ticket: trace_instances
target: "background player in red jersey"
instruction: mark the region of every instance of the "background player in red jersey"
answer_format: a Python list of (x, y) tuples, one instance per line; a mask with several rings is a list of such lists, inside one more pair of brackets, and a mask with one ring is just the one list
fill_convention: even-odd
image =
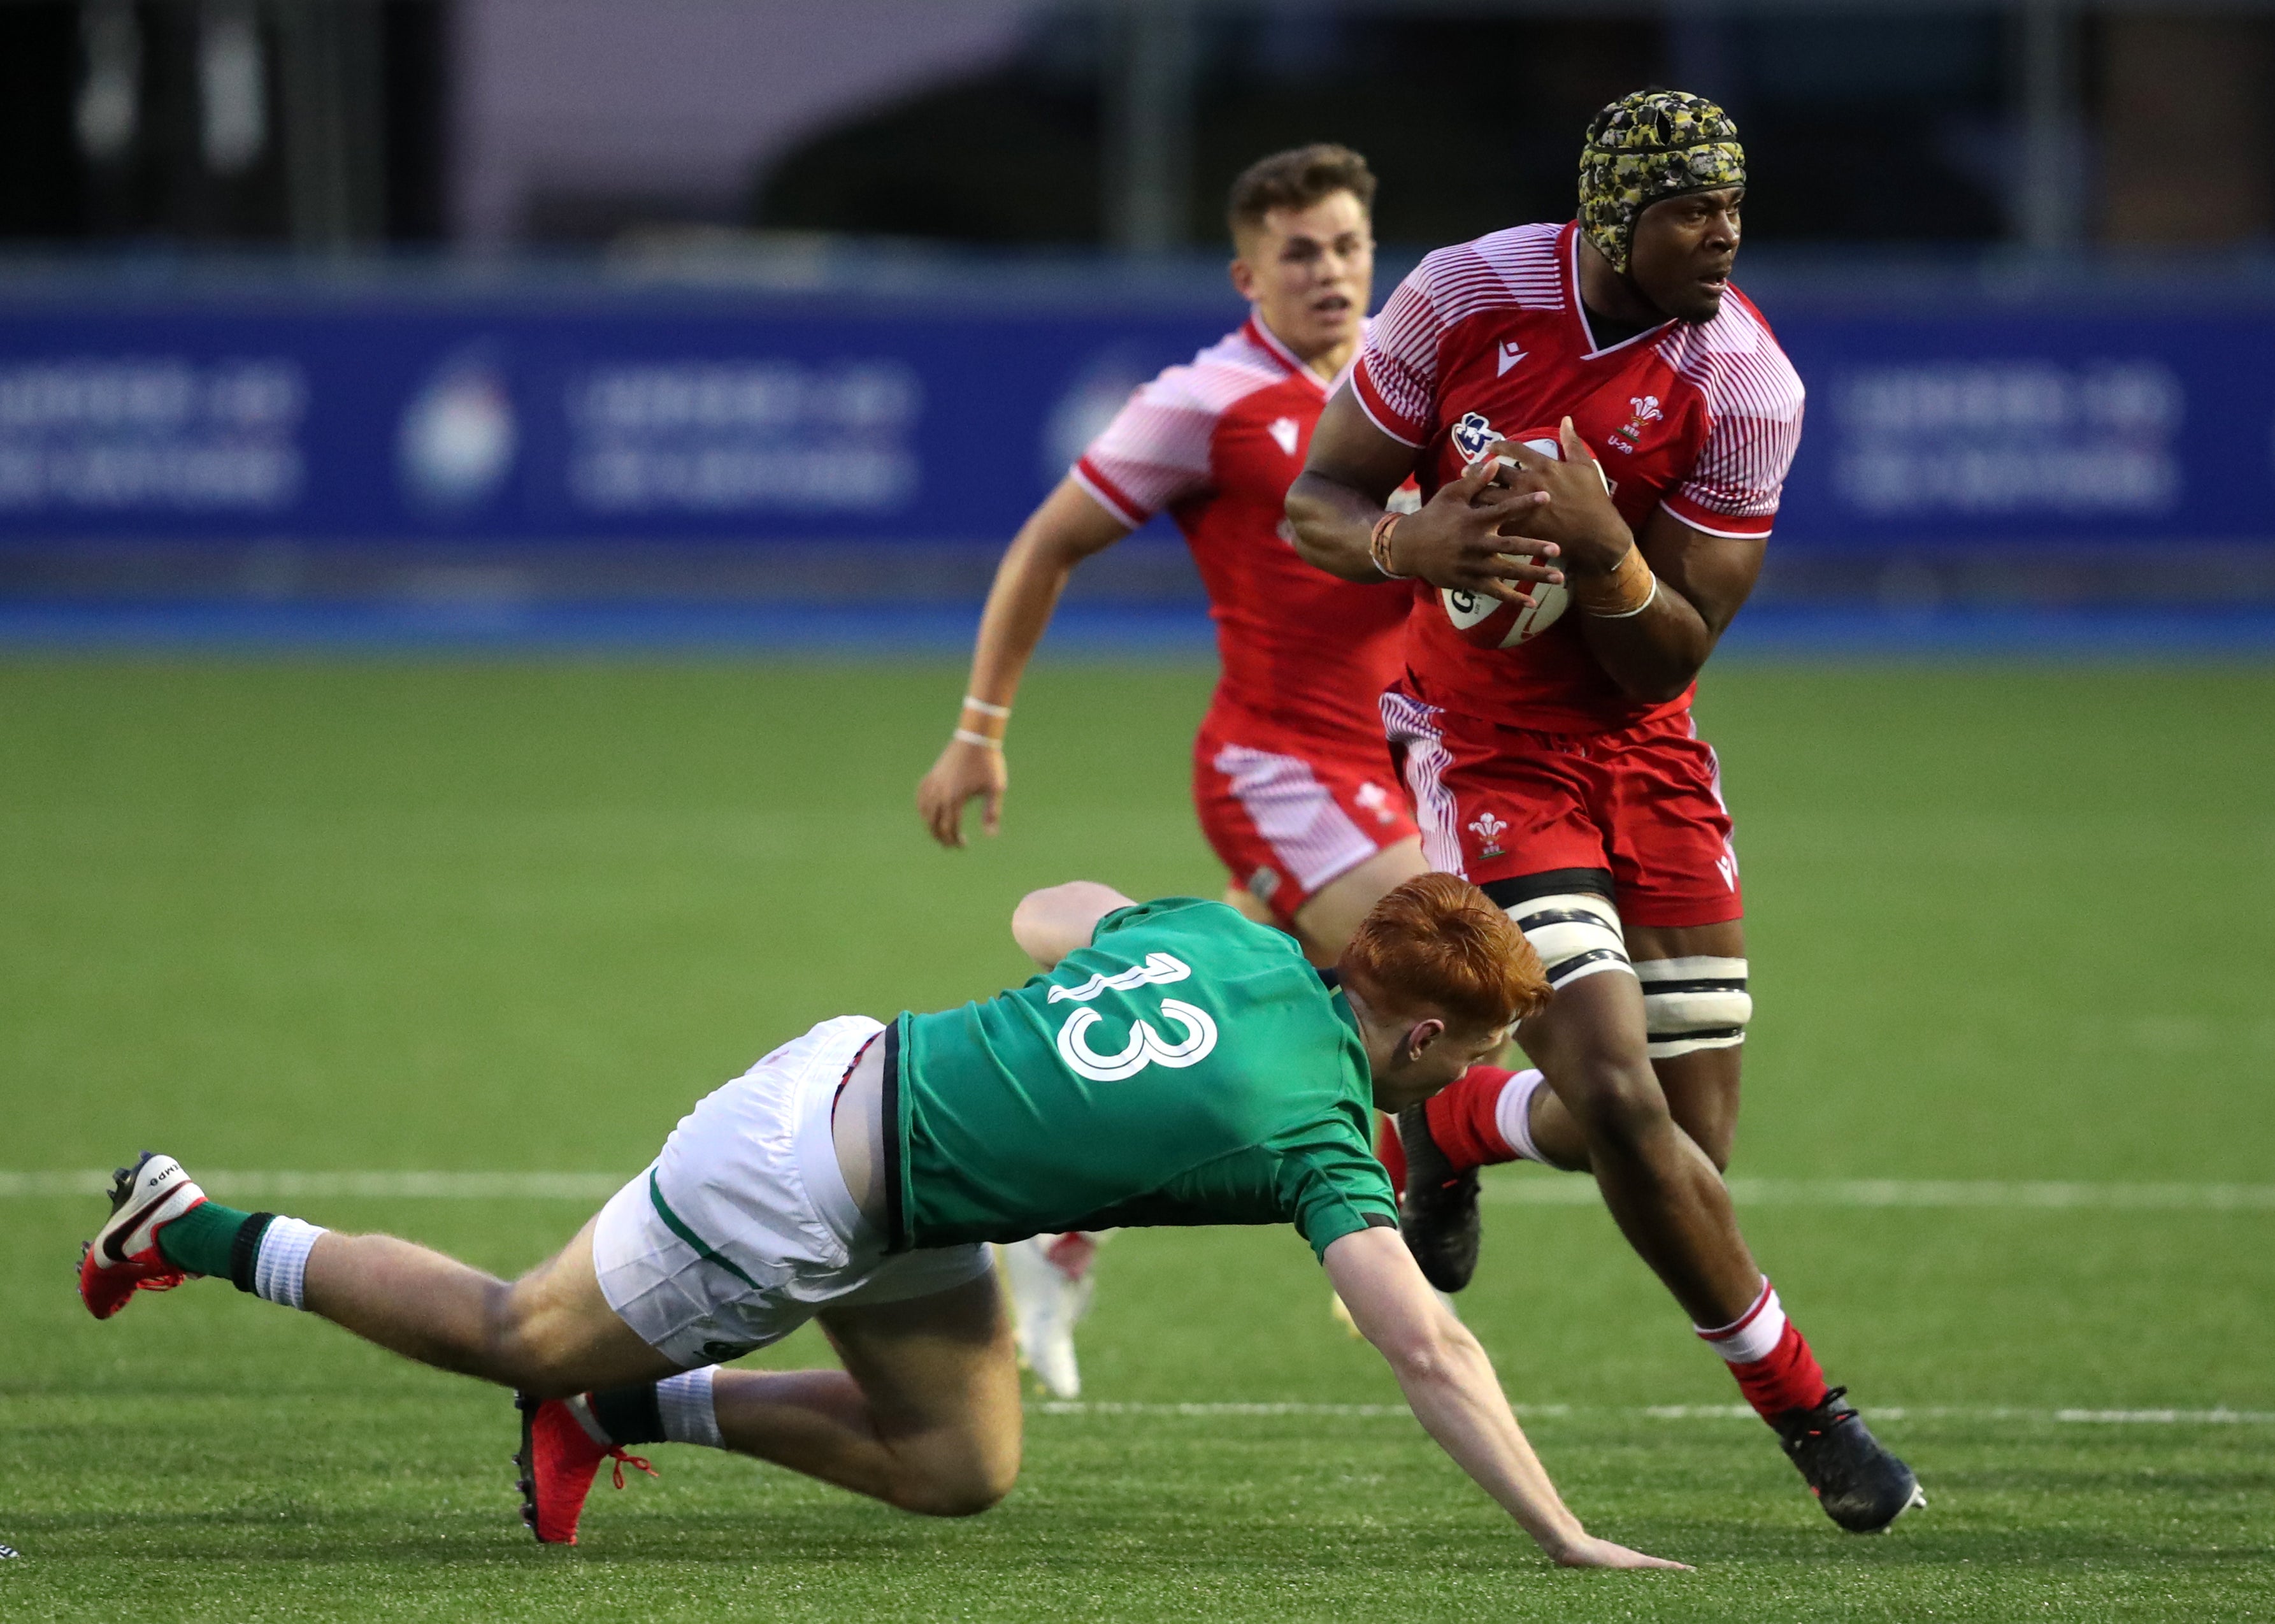
[[(1475, 1267), (1477, 1165), (1523, 1157), (1593, 1173), (1620, 1227), (1724, 1358), (1836, 1522), (1860, 1532), (1883, 1528), (1921, 1498), (1913, 1474), (1873, 1439), (1823, 1372), (1741, 1236), (1721, 1176), (1735, 1131), (1748, 998), (1738, 872), (1715, 759), (1688, 714), (1694, 677), (1752, 587), (1802, 423), (1802, 385), (1757, 312), (1729, 283), (1746, 177), (1735, 128), (1719, 106), (1681, 92), (1644, 91), (1610, 105), (1591, 124), (1582, 157), (1580, 220), (1509, 230), (1430, 254), (1374, 322), (1350, 381), (1328, 404), (1287, 507), (1304, 555), (1342, 579), (1414, 578), (1405, 674), (1382, 701), (1432, 863), (1473, 879), (1527, 931), (1557, 991), (1519, 1039), (1541, 1069), (1498, 1084), (1475, 1076), (1403, 1116), (1408, 1240), (1434, 1286), (1458, 1290)], [(1534, 635), (1507, 647), (1464, 635), (1482, 599), (1538, 604)], [(1431, 497), (1410, 517), (1386, 512), (1386, 498), (1412, 472)]]
[[(1409, 593), (1380, 582), (1338, 582), (1307, 566), (1285, 535), (1282, 504), (1333, 381), (1350, 365), (1372, 298), (1373, 177), (1359, 154), (1319, 144), (1266, 156), (1236, 179), (1228, 201), (1233, 286), (1252, 306), (1250, 316), (1221, 340), (1139, 389), (1019, 532), (998, 568), (978, 636), (963, 713), (952, 738), (917, 789), (919, 812), (943, 846), (961, 846), (965, 805), (981, 800), (983, 828), (996, 833), (1008, 780), (1003, 743), (1015, 691), (1074, 568), (1166, 510), (1186, 536), (1211, 599), (1222, 673), (1194, 744), (1193, 791), (1202, 828), (1230, 876), (1226, 899), (1251, 917), (1291, 931), (1317, 963), (1331, 963), (1375, 901), (1428, 866), (1380, 732), (1378, 696), (1398, 672)], [(1026, 1358), (1051, 1391), (1073, 1397), (1080, 1384), (1069, 1330), (1087, 1305), (1093, 1236), (1042, 1236), (1004, 1251)]]

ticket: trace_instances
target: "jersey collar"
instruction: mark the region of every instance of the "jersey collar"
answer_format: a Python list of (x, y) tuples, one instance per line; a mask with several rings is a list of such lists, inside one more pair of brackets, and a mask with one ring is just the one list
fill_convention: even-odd
[(1281, 363), (1287, 371), (1302, 378), (1325, 396), (1330, 384), (1306, 365), (1252, 313), (1240, 329), (1250, 342), (1266, 351)]
[(1672, 318), (1600, 350), (1595, 349), (1595, 338), (1588, 322), (1580, 291), (1577, 261), (1580, 233), (1576, 221), (1564, 226), (1560, 255), (1560, 269), (1568, 318), (1573, 324), (1581, 360), (1588, 361), (1615, 354), (1634, 345), (1653, 342), (1674, 323)]

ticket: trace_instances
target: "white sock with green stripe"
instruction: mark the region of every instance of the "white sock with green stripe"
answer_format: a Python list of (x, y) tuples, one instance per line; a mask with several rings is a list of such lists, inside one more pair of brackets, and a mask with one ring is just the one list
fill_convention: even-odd
[(706, 1366), (657, 1383), (656, 1396), (666, 1440), (716, 1448), (726, 1448), (715, 1416), (714, 1386), (718, 1366)]

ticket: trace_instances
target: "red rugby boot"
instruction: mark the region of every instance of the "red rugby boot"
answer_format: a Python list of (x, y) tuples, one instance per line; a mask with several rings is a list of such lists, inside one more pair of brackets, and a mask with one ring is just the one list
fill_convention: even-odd
[(173, 1158), (146, 1151), (132, 1168), (118, 1168), (110, 1195), (111, 1215), (84, 1247), (78, 1288), (89, 1311), (98, 1319), (107, 1319), (120, 1311), (138, 1290), (168, 1291), (190, 1276), (166, 1260), (157, 1246), (157, 1234), (167, 1224), (206, 1203), (208, 1197)]
[(578, 1521), (599, 1465), (605, 1460), (614, 1461), (613, 1484), (623, 1489), (626, 1463), (654, 1477), (661, 1477), (647, 1461), (604, 1440), (581, 1401), (539, 1400), (518, 1393), (514, 1402), (522, 1415), (522, 1448), (513, 1459), (521, 1474), (517, 1483), (523, 1497), (521, 1517), (540, 1542), (576, 1545)]

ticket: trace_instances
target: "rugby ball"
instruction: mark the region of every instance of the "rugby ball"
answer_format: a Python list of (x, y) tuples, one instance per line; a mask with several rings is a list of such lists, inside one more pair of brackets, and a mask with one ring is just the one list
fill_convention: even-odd
[[(1535, 601), (1530, 606), (1507, 603), (1488, 595), (1455, 589), (1440, 589), (1441, 607), (1453, 628), (1466, 641), (1479, 647), (1505, 649), (1516, 646), (1548, 627), (1562, 616), (1568, 603), (1568, 593), (1563, 585), (1536, 585), (1531, 593)], [(1504, 437), (1518, 441), (1528, 449), (1552, 458), (1562, 460), (1561, 446), (1554, 430), (1541, 429)], [(1496, 459), (1504, 469), (1515, 467), (1514, 460), (1505, 456)]]

